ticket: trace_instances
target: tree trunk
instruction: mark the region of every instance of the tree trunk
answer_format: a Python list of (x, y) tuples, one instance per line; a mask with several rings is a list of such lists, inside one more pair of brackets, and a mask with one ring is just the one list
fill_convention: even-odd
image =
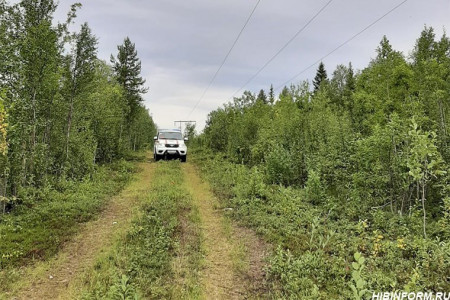
[(36, 130), (37, 125), (36, 106), (36, 89), (33, 94), (32, 101), (32, 109), (33, 113), (32, 128), (31, 147), (30, 169), (30, 173), (33, 174), (34, 172), (34, 164), (35, 156), (34, 158), (35, 153), (36, 139), (36, 134), (37, 128)]
[(425, 240), (427, 238), (426, 229), (426, 217), (425, 200), (425, 178), (423, 178), (422, 187), (422, 200), (423, 218), (423, 228), (424, 236)]
[(3, 186), (0, 192), (1, 192), (0, 196), (2, 196), (3, 207), (2, 208), (3, 214), (7, 213), (6, 212), (6, 193), (7, 187), (6, 189), (7, 181), (6, 174), (4, 174), (3, 182)]
[(32, 147), (33, 151), (32, 151), (34, 154), (34, 150), (36, 142), (36, 117), (36, 91), (34, 91), (32, 99), (33, 120), (32, 123), (33, 123), (32, 130)]
[(67, 121), (67, 125), (66, 144), (66, 160), (68, 160), (69, 156), (69, 150), (70, 134), (72, 121), (73, 113), (73, 106), (74, 98), (72, 94), (71, 98), (69, 111)]
[[(23, 171), (22, 178), (22, 186), (25, 186), (27, 175), (27, 165), (26, 167), (27, 161), (27, 147), (26, 140), (23, 140), (22, 143), (22, 173)], [(17, 185), (15, 185), (15, 194), (13, 195), (16, 195), (17, 187)]]
[(389, 175), (390, 195), (390, 207), (391, 213), (394, 213), (393, 205), (394, 193), (394, 177), (392, 167), (393, 163), (392, 161), (395, 156), (395, 148), (394, 139), (392, 136), (391, 140), (393, 149), (391, 150), (393, 151), (389, 151), (389, 159), (388, 157), (389, 165)]
[(447, 144), (446, 140), (447, 136), (447, 133), (445, 121), (445, 114), (443, 106), (442, 100), (438, 100), (439, 110), (440, 115), (440, 119), (441, 129), (444, 137), (443, 139), (444, 145), (446, 148)]

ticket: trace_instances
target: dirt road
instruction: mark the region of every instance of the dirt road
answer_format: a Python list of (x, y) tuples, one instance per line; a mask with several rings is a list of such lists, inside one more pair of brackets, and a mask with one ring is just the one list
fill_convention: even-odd
[(211, 191), (209, 185), (201, 180), (193, 164), (188, 163), (183, 165), (187, 187), (194, 200), (194, 204), (199, 210), (206, 254), (205, 261), (205, 268), (201, 277), (205, 299), (240, 299), (257, 297), (263, 289), (264, 271), (263, 273), (264, 259), (268, 254), (269, 248), (250, 230), (234, 225), (229, 219), (224, 216), (224, 209), (221, 209), (218, 201)]
[[(225, 214), (218, 201), (213, 194), (208, 184), (202, 181), (194, 165), (190, 163), (181, 164), (186, 192), (192, 196), (192, 205), (199, 211), (201, 234), (201, 247), (205, 254), (199, 268), (200, 272), (198, 285), (201, 293), (194, 298), (211, 299), (237, 299), (256, 298), (263, 290), (264, 275), (263, 271), (264, 259), (268, 253), (268, 247), (250, 230), (235, 226)], [(166, 168), (165, 162), (154, 163), (149, 158), (139, 164), (140, 171), (136, 174), (133, 181), (118, 195), (112, 198), (107, 207), (96, 220), (84, 224), (82, 230), (71, 242), (67, 243), (57, 256), (49, 262), (39, 263), (26, 272), (25, 276), (17, 285), (17, 290), (11, 292), (12, 299), (71, 299), (78, 298), (77, 287), (83, 284), (83, 274), (93, 267), (101, 254), (111, 250), (115, 241), (126, 235), (130, 231), (132, 218), (139, 214), (138, 210), (143, 198), (150, 194), (152, 178), (156, 168)], [(174, 283), (183, 281), (175, 279)]]

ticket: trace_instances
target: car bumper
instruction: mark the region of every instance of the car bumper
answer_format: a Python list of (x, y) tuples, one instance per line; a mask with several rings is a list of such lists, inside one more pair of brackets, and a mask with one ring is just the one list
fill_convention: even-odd
[(187, 150), (185, 149), (174, 149), (158, 148), (160, 149), (156, 149), (155, 154), (161, 156), (168, 156), (179, 157), (187, 155)]

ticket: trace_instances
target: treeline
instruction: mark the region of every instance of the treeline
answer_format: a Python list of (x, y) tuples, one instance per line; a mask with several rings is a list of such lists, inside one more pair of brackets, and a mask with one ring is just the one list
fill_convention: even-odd
[(246, 91), (241, 97), (209, 114), (202, 140), (211, 150), (223, 152), (230, 161), (263, 168), (266, 183), (303, 187), (309, 182), (316, 182), (318, 194), (310, 196), (317, 202), (326, 202), (328, 197), (337, 198), (356, 219), (372, 208), (384, 209), (403, 216), (411, 216), (419, 205), (423, 212), (423, 234), (426, 235), (426, 218), (441, 218), (450, 211), (449, 188), (450, 132), (450, 40), (445, 34), (437, 40), (433, 28), (424, 28), (409, 58), (393, 49), (387, 38), (383, 38), (376, 51), (376, 56), (365, 69), (355, 74), (351, 65), (338, 65), (329, 79), (324, 65), (320, 64), (313, 82), (313, 88), (306, 82), (284, 88), (276, 100), (272, 86), (268, 94), (262, 89), (258, 95)]
[(144, 88), (145, 80), (140, 76), (141, 64), (134, 44), (127, 37), (119, 47), (117, 55), (111, 57), (111, 65), (97, 58), (97, 39), (85, 22), (77, 32), (72, 33), (69, 29), (81, 4), (74, 4), (68, 13), (66, 22), (57, 24), (52, 18), (57, 6), (54, 0), (24, 0), (12, 5), (5, 1), (1, 0), (0, 5), (0, 104), (0, 198), (3, 212), (15, 202), (45, 186), (51, 186), (53, 182), (63, 179), (81, 179), (92, 174), (97, 164), (112, 161), (123, 156), (130, 150), (139, 150), (150, 143), (156, 126), (142, 103), (142, 94), (148, 91)]
[(329, 77), (324, 64), (320, 64), (311, 86), (306, 82), (285, 87), (277, 97), (272, 89), (254, 94), (246, 91), (242, 96), (210, 113), (203, 133), (195, 140), (200, 146), (197, 161), (224, 206), (232, 208), (230, 214), (241, 223), (250, 226), (276, 249), (269, 259), (266, 267), (267, 291), (269, 298), (332, 299), (364, 299), (374, 291), (444, 291), (450, 286), (450, 250), (448, 241), (450, 237), (450, 134), (450, 39), (445, 35), (436, 39), (434, 29), (425, 27), (408, 57), (393, 49), (387, 38), (383, 38), (376, 51), (376, 56), (365, 69), (354, 73), (351, 65), (339, 65)]

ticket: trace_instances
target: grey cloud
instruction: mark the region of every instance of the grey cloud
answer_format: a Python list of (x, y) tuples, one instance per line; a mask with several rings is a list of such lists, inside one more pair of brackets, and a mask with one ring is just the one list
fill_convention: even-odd
[[(76, 22), (88, 22), (99, 39), (99, 57), (108, 60), (111, 53), (116, 53), (116, 46), (122, 43), (124, 37), (129, 36), (136, 45), (150, 90), (145, 98), (156, 122), (162, 126), (173, 124), (173, 119), (185, 118), (200, 97), (231, 45), (256, 1), (229, 0), (225, 1), (197, 0), (132, 0), (128, 1), (110, 0), (86, 0)], [(192, 116), (203, 123), (208, 112), (225, 102), (301, 27), (325, 4), (327, 0), (285, 0), (281, 1), (261, 0), (260, 4), (216, 80)], [(256, 92), (261, 88), (268, 89), (271, 83), (277, 86), (325, 55), (330, 51), (401, 1), (383, 0), (334, 0), (320, 16), (254, 80), (246, 88)], [(425, 24), (435, 27), (438, 35), (442, 34), (442, 27), (450, 28), (450, 2), (446, 0), (409, 1), (347, 45), (323, 60), (330, 75), (338, 64), (352, 62), (355, 68), (364, 68), (375, 55), (375, 50), (383, 35), (387, 35), (395, 49), (409, 53)], [(296, 78), (296, 82), (313, 78), (316, 66)], [(71, 2), (63, 0), (58, 14), (58, 18), (63, 18)]]

